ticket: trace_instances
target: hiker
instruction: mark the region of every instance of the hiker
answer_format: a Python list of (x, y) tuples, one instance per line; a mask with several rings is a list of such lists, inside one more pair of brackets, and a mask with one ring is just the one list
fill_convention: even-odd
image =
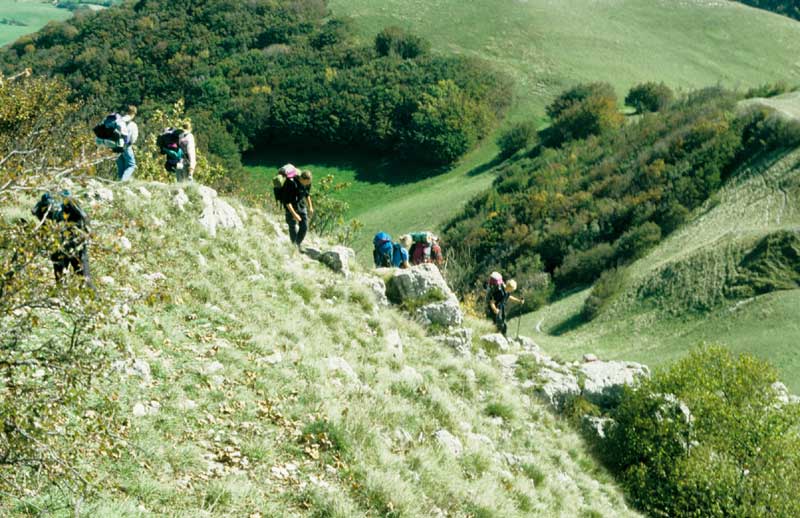
[(411, 259), (411, 264), (416, 265), (426, 263), (432, 263), (438, 265), (443, 264), (443, 259), (441, 249), (438, 243), (438, 238), (430, 232), (416, 232), (410, 234), (413, 243), (409, 252)]
[(70, 191), (62, 191), (63, 201), (59, 207), (49, 192), (43, 195), (32, 210), (32, 214), (42, 223), (52, 221), (60, 226), (59, 249), (50, 256), (53, 266), (56, 282), (61, 281), (65, 271), (71, 267), (75, 273), (82, 275), (86, 284), (90, 289), (94, 290), (89, 268), (88, 243), (88, 217), (71, 195)]
[(157, 139), (157, 143), (160, 153), (166, 155), (164, 166), (166, 171), (175, 174), (176, 181), (180, 182), (185, 181), (193, 181), (193, 176), (196, 164), (196, 146), (194, 137), (191, 131), (191, 123), (187, 121), (181, 128), (173, 128), (171, 127), (164, 129)]
[(281, 189), (281, 197), (285, 210), (285, 214), (288, 225), (291, 242), (296, 245), (299, 249), (308, 229), (308, 220), (314, 214), (314, 210), (310, 192), (313, 177), (311, 171), (305, 170), (298, 174), (286, 179)]
[(137, 112), (137, 108), (132, 105), (128, 107), (126, 114), (121, 118), (120, 129), (125, 137), (121, 147), (115, 148), (121, 152), (116, 161), (118, 174), (117, 181), (127, 181), (131, 179), (136, 168), (136, 162), (133, 149), (133, 146), (138, 139), (138, 126), (133, 120), (136, 116)]
[(524, 304), (524, 300), (511, 295), (517, 288), (517, 283), (513, 278), (506, 283), (504, 283), (502, 275), (497, 272), (492, 272), (488, 283), (487, 296), (487, 316), (492, 319), (496, 326), (498, 331), (505, 336), (507, 331), (506, 316), (506, 305), (509, 300), (520, 304)]
[(385, 232), (378, 232), (373, 239), (373, 259), (376, 268), (386, 268), (390, 267), (409, 268), (409, 256), (406, 247), (410, 242), (410, 236), (406, 235), (401, 237), (399, 242), (393, 243), (390, 235)]
[(178, 182), (184, 179), (190, 182), (194, 181), (193, 177), (197, 162), (196, 151), (196, 145), (195, 138), (192, 132), (192, 126), (190, 121), (186, 121), (182, 126), (183, 131), (180, 137), (179, 144), (184, 156), (184, 163), (183, 174), (178, 178)]

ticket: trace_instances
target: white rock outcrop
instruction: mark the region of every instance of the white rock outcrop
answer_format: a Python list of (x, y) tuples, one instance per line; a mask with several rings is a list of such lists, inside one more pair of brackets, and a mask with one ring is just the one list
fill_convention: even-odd
[(218, 197), (217, 192), (209, 187), (200, 185), (197, 188), (202, 200), (203, 210), (199, 222), (212, 236), (216, 236), (217, 228), (230, 229), (241, 229), (243, 224), (238, 214), (232, 206)]
[(405, 269), (394, 269), (387, 283), (387, 295), (389, 300), (397, 304), (416, 301), (434, 299), (416, 309), (415, 315), (424, 325), (436, 324), (444, 326), (460, 326), (463, 321), (463, 314), (456, 297), (449, 287), (436, 266), (432, 264), (424, 264)]

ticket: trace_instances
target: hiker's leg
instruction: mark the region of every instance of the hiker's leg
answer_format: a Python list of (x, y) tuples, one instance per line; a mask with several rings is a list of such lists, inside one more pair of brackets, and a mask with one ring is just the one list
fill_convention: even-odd
[(83, 275), (85, 284), (91, 289), (94, 290), (95, 289), (92, 281), (90, 272), (89, 263), (88, 246), (83, 246), (81, 250), (79, 260), (76, 257), (74, 267), (76, 272)]
[(52, 258), (54, 273), (55, 278), (56, 282), (60, 282), (63, 277), (63, 273), (67, 266), (68, 266), (68, 262), (65, 261), (61, 258)]
[(289, 233), (290, 240), (293, 244), (296, 243), (298, 230), (296, 221), (291, 214), (287, 210), (286, 215), (286, 221), (288, 225)]
[(295, 241), (298, 246), (302, 243), (303, 240), (306, 235), (308, 228), (308, 217), (307, 213), (303, 212), (304, 213), (300, 213), (301, 219), (299, 223), (299, 228), (296, 237), (296, 241)]
[(117, 179), (118, 181), (122, 181), (124, 170), (125, 172), (125, 160), (122, 152), (120, 154), (116, 160), (117, 172)]
[[(123, 165), (123, 169), (120, 175), (119, 181), (127, 181), (131, 179), (133, 175), (136, 165), (135, 157), (133, 151), (132, 146), (126, 146), (123, 150), (121, 156)], [(118, 170), (119, 168), (119, 160), (118, 162)]]

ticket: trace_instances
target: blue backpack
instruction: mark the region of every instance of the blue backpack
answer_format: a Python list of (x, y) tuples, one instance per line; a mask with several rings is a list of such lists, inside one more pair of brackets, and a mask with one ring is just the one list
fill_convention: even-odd
[(376, 267), (391, 267), (393, 260), (393, 246), (391, 240), (391, 236), (385, 232), (379, 232), (374, 236), (373, 243), (374, 246), (373, 255), (374, 262)]
[(393, 252), (392, 263), (394, 267), (399, 267), (405, 262), (409, 261), (409, 255), (407, 250), (399, 243), (393, 243)]

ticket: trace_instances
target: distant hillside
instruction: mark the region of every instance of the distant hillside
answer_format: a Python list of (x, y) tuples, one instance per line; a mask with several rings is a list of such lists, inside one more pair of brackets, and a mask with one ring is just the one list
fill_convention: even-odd
[(800, 20), (800, 0), (735, 0), (744, 4), (770, 11), (799, 20)]
[[(655, 365), (683, 356), (689, 347), (701, 341), (724, 344), (736, 351), (749, 351), (773, 362), (793, 389), (800, 390), (800, 361), (795, 353), (800, 331), (795, 312), (800, 305), (800, 288), (797, 284), (798, 233), (800, 228), (800, 151), (765, 156), (744, 164), (731, 181), (692, 215), (687, 224), (626, 270), (626, 279), (619, 294), (613, 297), (595, 322), (585, 323), (580, 314), (591, 289), (576, 293), (523, 318), (522, 328), (526, 333), (539, 331), (538, 338), (549, 347), (561, 350), (567, 355), (583, 354), (587, 348), (617, 357), (633, 358)], [(767, 100), (752, 100), (790, 111), (797, 109), (797, 94)]]

